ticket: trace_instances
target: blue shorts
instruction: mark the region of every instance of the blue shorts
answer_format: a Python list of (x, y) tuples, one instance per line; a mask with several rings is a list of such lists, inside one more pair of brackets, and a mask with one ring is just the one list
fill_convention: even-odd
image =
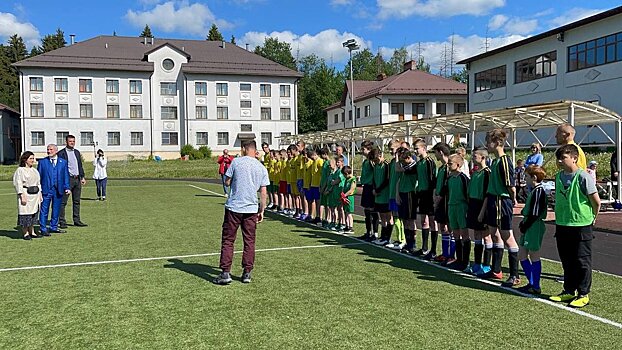
[(308, 201), (313, 201), (320, 200), (320, 194), (319, 187), (310, 187), (310, 189), (309, 190), (305, 190), (305, 196)]
[(512, 230), (513, 208), (512, 200), (508, 197), (502, 197), (491, 195), (487, 195), (486, 222), (489, 226), (497, 228), (501, 230)]
[(390, 199), (389, 202), (389, 209), (390, 211), (395, 213), (398, 212), (398, 206), (396, 202), (396, 199)]
[(302, 195), (304, 190), (303, 187), (304, 183), (303, 179), (297, 179), (296, 184), (297, 190), (298, 188), (298, 193)]
[(287, 186), (287, 193), (290, 194), (292, 193), (291, 189), (291, 185), (289, 183)]

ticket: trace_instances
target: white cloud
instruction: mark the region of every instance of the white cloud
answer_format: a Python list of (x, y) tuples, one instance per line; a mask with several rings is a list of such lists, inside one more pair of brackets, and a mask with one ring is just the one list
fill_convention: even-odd
[(342, 43), (347, 40), (353, 38), (358, 42), (362, 49), (371, 47), (372, 43), (354, 34), (346, 32), (339, 32), (334, 29), (328, 29), (313, 35), (309, 34), (300, 35), (287, 31), (267, 33), (263, 32), (248, 32), (238, 41), (241, 45), (248, 44), (251, 49), (264, 43), (266, 37), (273, 37), (290, 44), (292, 48), (292, 53), (295, 57), (298, 53), (301, 57), (313, 54), (325, 59), (329, 64), (331, 60), (335, 62), (346, 62), (349, 56), (347, 49), (343, 48)]
[(32, 24), (28, 22), (20, 22), (14, 14), (0, 12), (0, 37), (5, 43), (9, 37), (15, 34), (20, 35), (28, 47), (40, 44), (40, 35), (38, 29)]
[(491, 30), (496, 30), (502, 27), (509, 19), (506, 15), (499, 14), (494, 16), (489, 20), (488, 28)]
[(562, 26), (582, 19), (596, 14), (604, 11), (605, 10), (596, 9), (572, 8), (561, 15), (552, 19), (550, 22), (551, 26), (556, 27)]
[(425, 1), (419, 0), (376, 0), (379, 11), (379, 16), (381, 19), (396, 18), (406, 18), (415, 15), (427, 17), (450, 17), (458, 15), (483, 15), (489, 13), (491, 10), (505, 5), (505, 0), (429, 0)]
[(195, 3), (191, 4), (187, 1), (169, 1), (161, 4), (157, 4), (152, 10), (138, 11), (128, 10), (125, 17), (131, 24), (138, 28), (143, 28), (147, 23), (152, 29), (156, 29), (167, 33), (176, 32), (197, 35), (206, 35), (212, 23), (214, 23), (222, 29), (231, 27), (230, 23), (226, 21), (217, 19), (208, 6), (200, 3)]
[(489, 30), (494, 31), (500, 30), (506, 34), (516, 34), (523, 35), (531, 33), (538, 28), (539, 23), (537, 19), (525, 19), (516, 17), (510, 18), (502, 14), (499, 14), (492, 17), (489, 21), (488, 26)]
[(335, 6), (339, 6), (350, 5), (354, 3), (354, 0), (330, 0), (330, 5)]

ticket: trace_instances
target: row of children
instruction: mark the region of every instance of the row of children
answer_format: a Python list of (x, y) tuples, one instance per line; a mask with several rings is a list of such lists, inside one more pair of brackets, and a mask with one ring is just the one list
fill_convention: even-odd
[[(501, 284), (506, 287), (517, 287), (521, 284), (519, 263), (529, 283), (519, 288), (523, 293), (540, 294), (541, 265), (539, 253), (546, 229), (544, 223), (547, 213), (547, 197), (541, 181), (547, 176), (542, 166), (527, 167), (525, 180), (531, 189), (521, 213), (523, 217), (518, 226), (520, 234), (517, 240), (513, 229), (513, 212), (517, 202), (514, 168), (511, 160), (504, 150), (507, 134), (503, 129), (494, 129), (486, 134), (486, 147), (474, 150), (472, 157), (474, 171), (469, 178), (463, 169), (465, 158), (459, 154), (451, 154), (449, 145), (441, 142), (433, 146), (431, 155), (424, 139), (414, 141), (412, 150), (407, 142), (392, 141), (388, 146), (392, 159), (386, 160), (381, 149), (368, 140), (361, 144), (364, 159), (361, 170), (360, 182), (362, 186), (361, 205), (364, 209), (366, 232), (361, 239), (440, 263), (449, 267), (485, 278), (503, 280), (501, 268), (505, 247), (508, 251), (509, 277)], [(600, 202), (593, 179), (577, 166), (579, 147), (568, 143), (557, 150), (556, 155), (560, 171), (556, 174), (556, 240), (564, 272), (564, 292), (551, 297), (553, 301), (566, 302), (573, 307), (582, 307), (588, 304), (591, 285), (591, 250), (592, 228), (600, 207)], [(349, 167), (345, 167), (339, 156), (332, 158), (327, 150), (320, 150), (325, 165), (316, 165), (317, 155), (314, 151), (308, 151), (301, 157), (311, 169), (311, 182), (302, 177), (302, 184), (298, 190), (293, 189), (296, 182), (292, 176), (284, 183), (280, 175), (274, 178), (280, 181), (280, 197), (273, 197), (273, 202), (303, 215), (308, 214), (303, 203), (299, 204), (300, 193), (319, 191), (321, 200), (318, 213), (310, 211), (315, 223), (324, 221), (324, 227), (339, 230), (345, 225), (351, 233), (354, 195), (356, 183)], [(301, 156), (293, 144), (284, 154), (290, 160), (282, 163), (297, 166), (296, 157)], [(421, 249), (416, 245), (417, 213), (421, 227)], [(441, 254), (437, 256), (437, 244), (441, 232)], [(475, 261), (470, 261), (472, 243)], [(396, 231), (397, 240), (392, 242), (393, 231)], [(347, 201), (340, 201), (342, 194), (347, 197)], [(313, 173), (320, 175), (314, 182)], [(318, 166), (328, 170), (317, 171)], [(489, 154), (495, 155), (490, 163)], [(345, 185), (345, 178), (349, 179), (349, 185)]]

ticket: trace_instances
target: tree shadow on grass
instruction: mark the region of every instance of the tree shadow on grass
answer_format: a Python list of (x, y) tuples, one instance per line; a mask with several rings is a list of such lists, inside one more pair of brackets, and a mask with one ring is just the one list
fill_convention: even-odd
[(208, 265), (196, 263), (186, 263), (179, 259), (170, 259), (166, 260), (172, 264), (162, 266), (165, 268), (171, 268), (176, 269), (195, 276), (205, 280), (211, 283), (220, 273), (220, 270)]
[(0, 237), (7, 237), (13, 239), (23, 239), (23, 235), (21, 232), (20, 228), (17, 228), (13, 230), (0, 230)]

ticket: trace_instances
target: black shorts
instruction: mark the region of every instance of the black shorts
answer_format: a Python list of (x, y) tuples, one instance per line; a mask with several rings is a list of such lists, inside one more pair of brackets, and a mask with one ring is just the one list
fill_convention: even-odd
[(374, 207), (374, 211), (375, 211), (379, 213), (388, 213), (390, 212), (389, 203), (375, 203)]
[(513, 208), (513, 201), (508, 197), (502, 197), (491, 195), (487, 195), (486, 221), (485, 221), (489, 226), (504, 230), (512, 230)]
[(400, 192), (399, 194), (401, 203), (398, 206), (398, 215), (401, 220), (416, 220), (417, 204), (417, 198), (414, 192), (405, 192), (407, 193)]
[(467, 214), (467, 227), (473, 230), (482, 231), (486, 229), (486, 224), (478, 221), (478, 217), (480, 213), (481, 209), (483, 205), (483, 200), (469, 198)]
[(374, 208), (375, 206), (375, 198), (373, 194), (373, 186), (370, 184), (366, 185), (363, 185), (362, 193), (361, 198), (361, 206), (364, 208)]
[(433, 190), (427, 190), (416, 193), (416, 197), (418, 201), (418, 213), (422, 215), (434, 215), (434, 199)]
[(436, 197), (438, 198), (434, 206), (434, 220), (439, 223), (442, 224), (448, 224), (449, 220), (448, 211), (448, 199), (445, 197)]

